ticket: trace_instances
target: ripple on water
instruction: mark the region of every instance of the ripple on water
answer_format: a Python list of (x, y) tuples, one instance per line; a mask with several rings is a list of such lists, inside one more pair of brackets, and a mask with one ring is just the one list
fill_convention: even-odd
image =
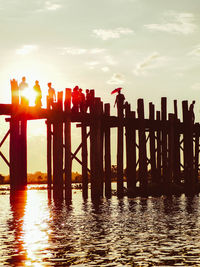
[(48, 202), (46, 190), (29, 190), (25, 199), (15, 203), (10, 203), (9, 195), (0, 194), (0, 217), (0, 265), (15, 266), (139, 266), (200, 266), (200, 216), (199, 209), (200, 197), (188, 198), (184, 196), (167, 198), (136, 198), (119, 200), (115, 197), (109, 200), (104, 199), (98, 203), (93, 204), (90, 200), (83, 201), (80, 191), (76, 190), (71, 204)]

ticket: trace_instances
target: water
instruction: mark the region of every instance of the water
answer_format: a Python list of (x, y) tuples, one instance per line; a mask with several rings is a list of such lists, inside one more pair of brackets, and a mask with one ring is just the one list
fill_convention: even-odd
[(28, 190), (26, 195), (14, 199), (10, 202), (9, 191), (0, 191), (0, 266), (200, 266), (200, 196), (188, 198), (184, 196), (167, 198), (163, 197), (134, 198), (130, 199), (126, 198), (119, 200), (114, 196), (109, 200), (103, 199), (100, 203), (92, 204), (90, 200), (83, 202), (80, 190), (73, 190), (73, 199), (71, 205), (49, 201), (46, 190)]

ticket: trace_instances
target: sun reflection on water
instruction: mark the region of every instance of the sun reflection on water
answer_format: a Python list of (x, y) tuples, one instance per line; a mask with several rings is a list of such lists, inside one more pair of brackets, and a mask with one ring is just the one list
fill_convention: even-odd
[(34, 262), (34, 266), (41, 266), (42, 258), (47, 257), (46, 252), (44, 256), (43, 251), (48, 249), (49, 231), (47, 222), (47, 218), (49, 218), (49, 210), (44, 210), (43, 205), (41, 198), (37, 197), (38, 192), (33, 190), (28, 190), (27, 195), (27, 200), (25, 208), (24, 220), (23, 225), (23, 237), (24, 249), (26, 250), (27, 256), (26, 265), (31, 267)]

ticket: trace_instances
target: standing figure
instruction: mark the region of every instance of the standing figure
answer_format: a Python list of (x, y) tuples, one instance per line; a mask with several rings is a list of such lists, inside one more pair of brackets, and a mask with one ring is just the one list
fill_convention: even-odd
[(117, 94), (115, 102), (114, 106), (114, 108), (117, 103), (117, 108), (120, 109), (118, 108), (123, 108), (124, 104), (124, 102), (125, 98), (123, 94), (121, 94), (121, 88), (119, 88), (118, 92), (118, 96)]
[(48, 85), (48, 95), (49, 107), (52, 108), (53, 104), (56, 99), (56, 96), (54, 88), (51, 87), (52, 84), (50, 83), (46, 84)]
[(23, 105), (27, 105), (29, 104), (28, 100), (25, 95), (25, 91), (26, 91), (28, 87), (28, 83), (26, 81), (26, 77), (24, 76), (23, 75), (22, 80), (19, 85), (19, 92), (21, 100), (20, 103)]
[(76, 85), (73, 89), (72, 96), (72, 102), (73, 106), (72, 109), (74, 112), (78, 112), (79, 110), (79, 87), (77, 86)]
[(87, 109), (90, 107), (91, 103), (91, 94), (89, 89), (86, 89), (86, 106), (85, 110), (87, 113)]
[(194, 123), (195, 119), (194, 111), (194, 107), (195, 101), (192, 101), (192, 103), (189, 108), (189, 111), (192, 118), (192, 123)]
[(79, 98), (80, 112), (83, 112), (81, 113), (85, 112), (86, 108), (85, 107), (86, 102), (85, 104), (85, 97), (84, 92), (83, 94), (81, 87), (79, 90)]
[(19, 104), (19, 89), (18, 82), (14, 79), (12, 80), (10, 80), (11, 87), (12, 103), (13, 104)]
[(35, 84), (33, 88), (36, 94), (35, 102), (35, 106), (41, 108), (42, 104), (41, 100), (42, 98), (42, 94), (41, 89), (39, 84), (39, 80), (38, 82), (36, 79)]

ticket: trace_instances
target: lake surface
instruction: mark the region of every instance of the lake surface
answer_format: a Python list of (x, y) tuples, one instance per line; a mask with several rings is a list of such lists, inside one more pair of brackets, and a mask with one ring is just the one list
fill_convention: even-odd
[(80, 190), (73, 190), (72, 204), (58, 203), (48, 199), (46, 190), (28, 190), (27, 192), (10, 200), (9, 191), (0, 191), (0, 266), (200, 266), (200, 197), (198, 196), (188, 198), (184, 195), (177, 197), (124, 198), (120, 200), (115, 196), (108, 200), (104, 199), (94, 205), (90, 199), (83, 201)]

